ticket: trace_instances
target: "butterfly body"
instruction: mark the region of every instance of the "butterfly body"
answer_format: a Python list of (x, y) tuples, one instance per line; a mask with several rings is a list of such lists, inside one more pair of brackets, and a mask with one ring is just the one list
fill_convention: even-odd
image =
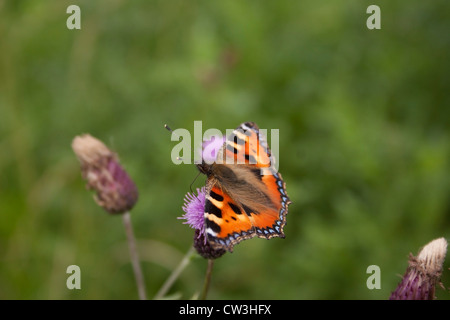
[(242, 124), (228, 137), (217, 155), (216, 162), (210, 164), (204, 163), (197, 165), (198, 169), (207, 176), (205, 207), (205, 226), (207, 239), (212, 246), (217, 249), (225, 249), (231, 252), (235, 244), (255, 236), (268, 239), (275, 237), (284, 237), (283, 229), (286, 223), (286, 216), (290, 202), (286, 192), (285, 184), (280, 174), (275, 170), (273, 165), (274, 161), (265, 139), (260, 133), (257, 125), (251, 122), (247, 122)]

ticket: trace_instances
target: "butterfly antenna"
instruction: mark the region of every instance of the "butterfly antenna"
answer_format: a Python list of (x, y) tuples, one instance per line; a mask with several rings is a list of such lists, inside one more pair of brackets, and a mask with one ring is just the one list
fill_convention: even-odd
[(190, 191), (193, 195), (194, 194), (192, 188), (192, 186), (197, 179), (198, 177), (201, 173), (202, 172), (198, 172), (198, 174), (197, 175), (191, 183), (190, 186)]
[[(166, 123), (164, 126), (164, 128), (165, 128), (175, 136), (178, 140), (179, 141), (181, 141), (181, 137), (174, 132)], [(182, 160), (182, 158), (178, 157), (177, 156), (177, 160)], [(195, 152), (193, 148), (192, 147), (191, 145), (191, 151), (194, 152)]]
[(179, 141), (180, 139), (180, 137), (166, 124), (163, 126), (170, 132), (178, 138)]
[[(178, 140), (178, 141), (182, 140), (180, 138), (180, 136), (179, 136), (166, 124), (165, 123), (164, 128), (166, 128), (170, 133), (171, 131), (171, 134), (175, 136)], [(184, 160), (180, 157), (175, 158), (178, 160), (182, 160), (180, 161)]]

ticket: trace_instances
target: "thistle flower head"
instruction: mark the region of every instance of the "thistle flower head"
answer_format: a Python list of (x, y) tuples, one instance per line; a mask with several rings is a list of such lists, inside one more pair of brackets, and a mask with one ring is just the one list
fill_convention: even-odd
[(439, 238), (427, 244), (419, 253), (417, 257), (415, 257), (410, 253), (409, 265), (402, 280), (394, 292), (390, 295), (390, 300), (430, 300), (435, 299), (435, 287), (437, 283), (441, 285), (440, 280), (444, 261), (447, 249), (447, 241), (443, 238)]
[(80, 162), (83, 177), (87, 182), (87, 188), (96, 191), (95, 199), (97, 203), (110, 213), (123, 213), (130, 210), (135, 204), (138, 198), (138, 194), (137, 187), (119, 163), (117, 155), (106, 147), (101, 141), (87, 134), (73, 138), (72, 148)]
[(189, 226), (194, 229), (199, 230), (199, 235), (206, 235), (205, 232), (204, 211), (205, 205), (205, 197), (206, 187), (200, 188), (202, 189), (197, 188), (197, 195), (188, 192), (184, 199), (184, 204), (182, 208), (185, 213), (182, 217), (178, 218), (187, 220), (183, 223), (190, 225)]
[(205, 221), (204, 214), (205, 206), (206, 188), (204, 187), (200, 189), (197, 188), (197, 195), (188, 192), (185, 197), (182, 209), (186, 213), (178, 219), (186, 219), (184, 223), (189, 225), (191, 228), (195, 229), (194, 242), (194, 247), (200, 255), (206, 259), (215, 259), (223, 255), (226, 251), (222, 249), (215, 249), (211, 247), (207, 240), (207, 237), (205, 229)]

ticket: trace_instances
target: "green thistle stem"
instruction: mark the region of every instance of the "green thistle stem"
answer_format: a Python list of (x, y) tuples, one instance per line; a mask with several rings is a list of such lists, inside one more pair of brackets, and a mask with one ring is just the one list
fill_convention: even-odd
[(214, 259), (208, 259), (208, 264), (206, 273), (205, 278), (202, 294), (200, 298), (200, 300), (205, 300), (208, 292), (211, 279), (212, 272), (214, 264)]
[(122, 215), (128, 243), (129, 246), (130, 256), (137, 285), (139, 297), (140, 300), (146, 300), (146, 292), (144, 279), (142, 271), (140, 266), (138, 253), (137, 251), (135, 239), (131, 222), (131, 217), (129, 211), (125, 212)]

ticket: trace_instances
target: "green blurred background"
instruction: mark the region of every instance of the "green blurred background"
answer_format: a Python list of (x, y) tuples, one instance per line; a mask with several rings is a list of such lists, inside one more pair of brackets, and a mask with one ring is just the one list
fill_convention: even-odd
[[(70, 147), (73, 136), (89, 132), (119, 153), (121, 162), (139, 187), (140, 198), (132, 213), (149, 298), (153, 297), (190, 247), (194, 232), (179, 220), (183, 199), (198, 171), (193, 165), (173, 165), (170, 156), (174, 143), (162, 125), (193, 130), (193, 120), (203, 120), (203, 128), (233, 129), (244, 121), (255, 121), (261, 128), (280, 129), (280, 169), (292, 202), (285, 229), (286, 239), (247, 239), (215, 262), (209, 299), (387, 299), (406, 270), (408, 255), (437, 237), (450, 237), (450, 36), (450, 4), (448, 0), (415, 1), (277, 1), (223, 0), (219, 1), (31, 0), (0, 1), (0, 299), (138, 299), (121, 217), (111, 216), (95, 204), (80, 175), (79, 164)], [(207, 261), (198, 257), (190, 262), (169, 293), (188, 300), (201, 290)], [(81, 267), (81, 290), (66, 289), (66, 268), (73, 263)], [(68, 30), (66, 8), (73, 3), (81, 7), (81, 30)], [(368, 30), (366, 8), (373, 3), (381, 7), (381, 30)], [(378, 265), (381, 270), (381, 290), (369, 290), (366, 285), (368, 265)], [(445, 262), (443, 284), (450, 287), (450, 262)], [(450, 293), (437, 288), (438, 299), (450, 299)], [(204, 185), (204, 176), (194, 182), (194, 188)]]

